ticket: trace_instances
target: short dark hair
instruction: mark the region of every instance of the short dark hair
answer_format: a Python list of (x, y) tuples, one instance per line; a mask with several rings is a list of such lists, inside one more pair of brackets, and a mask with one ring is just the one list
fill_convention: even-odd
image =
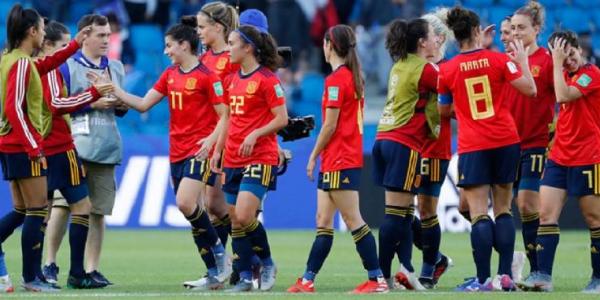
[(108, 18), (102, 15), (96, 14), (87, 14), (82, 17), (77, 24), (78, 30), (79, 31), (80, 31), (84, 28), (90, 25), (96, 25), (103, 26), (108, 24)]
[(70, 33), (68, 28), (63, 24), (59, 22), (51, 20), (45, 26), (45, 35), (44, 40), (49, 42), (54, 43), (62, 39), (62, 36)]

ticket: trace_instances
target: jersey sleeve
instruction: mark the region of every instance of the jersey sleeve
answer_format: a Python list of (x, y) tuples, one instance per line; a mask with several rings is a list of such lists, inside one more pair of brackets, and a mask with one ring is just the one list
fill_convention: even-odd
[(274, 76), (264, 81), (264, 89), (265, 99), (270, 109), (283, 105), (286, 101), (285, 94), (281, 85), (279, 81)]
[(223, 104), (225, 103), (224, 96), (224, 88), (222, 82), (217, 75), (211, 72), (208, 77), (206, 81), (208, 84), (207, 91), (208, 89), (208, 95), (210, 102), (214, 105)]
[(53, 114), (63, 115), (63, 114), (76, 112), (88, 104), (97, 100), (101, 96), (94, 86), (91, 86), (87, 89), (75, 95), (66, 96), (64, 92), (64, 82), (61, 73), (56, 69), (48, 73), (44, 77), (44, 99)]
[(163, 95), (168, 95), (168, 82), (169, 72), (169, 68), (162, 73), (160, 77), (154, 85), (153, 88), (155, 90)]
[(28, 59), (22, 58), (17, 61), (10, 69), (6, 86), (5, 113), (8, 121), (14, 133), (21, 142), (29, 156), (33, 158), (42, 154), (41, 143), (41, 137), (32, 125), (28, 117), (25, 97), (30, 75), (31, 67)]
[(35, 65), (38, 72), (40, 76), (42, 76), (54, 69), (58, 68), (62, 64), (71, 56), (76, 53), (80, 46), (75, 40), (72, 40), (66, 47), (60, 50), (56, 51), (53, 55), (45, 57), (35, 61)]
[(426, 90), (430, 92), (437, 93), (437, 88), (438, 74), (439, 72), (436, 65), (429, 63), (428, 62), (423, 69), (421, 76), (419, 80), (419, 90)]
[(523, 75), (519, 67), (513, 62), (512, 62), (508, 56), (503, 54), (499, 54), (498, 66), (495, 66), (501, 69), (503, 73), (503, 76), (507, 82), (510, 82), (519, 78)]
[(597, 69), (596, 70), (591, 68), (587, 68), (582, 71), (580, 75), (574, 80), (568, 80), (566, 85), (572, 86), (576, 88), (585, 96), (587, 96), (593, 92), (597, 91), (600, 87), (600, 75)]
[(345, 89), (344, 85), (340, 82), (330, 77), (326, 79), (325, 85), (323, 101), (325, 102), (325, 107), (330, 108), (341, 108), (343, 100), (343, 95), (345, 95)]

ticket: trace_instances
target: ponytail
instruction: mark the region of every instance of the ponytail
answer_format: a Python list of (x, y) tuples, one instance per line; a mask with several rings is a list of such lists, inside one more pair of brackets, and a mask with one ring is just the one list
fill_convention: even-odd
[(15, 4), (10, 11), (7, 20), (7, 49), (9, 52), (19, 47), (21, 43), (27, 36), (27, 31), (32, 27), (37, 27), (41, 20), (41, 16), (33, 9), (25, 9), (19, 4)]
[(417, 18), (419, 19), (414, 19), (409, 22), (401, 19), (396, 19), (390, 23), (388, 32), (386, 38), (385, 46), (394, 62), (406, 59), (409, 53), (415, 53), (418, 48), (419, 39), (426, 39), (428, 34), (428, 23), (425, 19)]
[(325, 40), (330, 43), (334, 52), (341, 58), (343, 58), (346, 65), (351, 71), (354, 85), (356, 93), (359, 99), (361, 99), (364, 93), (364, 82), (362, 76), (361, 67), (356, 48), (356, 37), (352, 28), (346, 25), (336, 25), (328, 29), (325, 35)]
[(268, 33), (261, 33), (258, 29), (253, 26), (247, 25), (243, 25), (236, 30), (240, 35), (241, 39), (244, 43), (252, 45), (254, 49), (254, 54), (259, 64), (273, 71), (275, 71), (283, 65), (283, 58), (277, 53), (277, 44), (273, 37)]
[(198, 14), (202, 14), (208, 17), (208, 18), (210, 24), (220, 23), (224, 28), (223, 34), (226, 41), (231, 32), (235, 30), (239, 27), (239, 17), (236, 8), (232, 6), (220, 1), (208, 3), (201, 7), (201, 9)]

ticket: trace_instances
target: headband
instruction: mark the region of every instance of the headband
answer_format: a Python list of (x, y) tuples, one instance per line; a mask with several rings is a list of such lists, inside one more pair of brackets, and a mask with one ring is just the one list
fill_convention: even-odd
[(200, 12), (201, 12), (215, 22), (216, 22), (222, 25), (226, 28), (229, 28), (229, 26), (222, 21), (213, 16), (212, 13), (210, 13), (204, 10), (200, 10)]
[(260, 49), (256, 46), (255, 42), (248, 36), (238, 29), (237, 29), (233, 31), (236, 32), (247, 42), (245, 43), (247, 43), (252, 45), (258, 54), (259, 52), (260, 54)]

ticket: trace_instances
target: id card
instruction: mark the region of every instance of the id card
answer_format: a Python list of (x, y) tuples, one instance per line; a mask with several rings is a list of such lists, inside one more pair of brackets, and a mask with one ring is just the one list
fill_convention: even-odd
[(72, 119), (71, 128), (72, 134), (75, 135), (88, 135), (90, 132), (89, 115), (87, 114), (83, 114), (85, 115), (78, 116)]

